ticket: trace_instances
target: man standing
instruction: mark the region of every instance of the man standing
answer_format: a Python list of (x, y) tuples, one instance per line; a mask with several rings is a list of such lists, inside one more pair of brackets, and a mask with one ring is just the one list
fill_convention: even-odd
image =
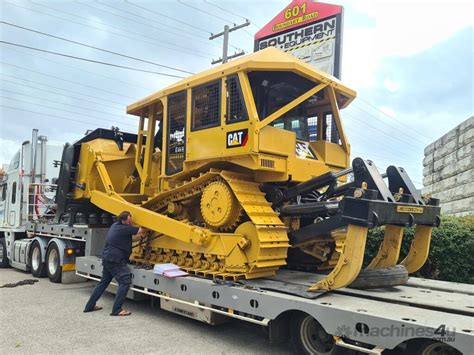
[(118, 216), (118, 221), (112, 224), (106, 236), (106, 241), (102, 256), (102, 261), (103, 269), (101, 281), (95, 287), (90, 298), (85, 307), (84, 312), (90, 312), (102, 309), (102, 307), (96, 306), (96, 303), (109, 285), (114, 277), (119, 284), (116, 295), (111, 315), (116, 316), (127, 316), (131, 314), (128, 310), (122, 309), (131, 281), (130, 272), (127, 265), (132, 251), (132, 241), (137, 241), (141, 239), (141, 235), (145, 232), (144, 228), (135, 227), (131, 226), (132, 220), (131, 212), (125, 211)]

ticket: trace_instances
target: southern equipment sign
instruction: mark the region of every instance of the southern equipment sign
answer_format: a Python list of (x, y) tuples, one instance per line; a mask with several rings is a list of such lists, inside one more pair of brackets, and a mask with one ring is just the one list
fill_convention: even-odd
[(322, 3), (309, 0), (295, 0), (284, 9), (255, 35), (255, 51), (271, 46), (277, 47), (318, 68), (340, 79), (342, 35), (342, 24), (343, 10), (342, 6)]

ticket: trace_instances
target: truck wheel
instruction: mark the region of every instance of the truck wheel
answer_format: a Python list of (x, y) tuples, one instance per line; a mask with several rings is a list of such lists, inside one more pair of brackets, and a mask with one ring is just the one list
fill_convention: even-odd
[(31, 271), (33, 276), (38, 278), (45, 277), (46, 275), (46, 266), (44, 262), (42, 262), (42, 252), (40, 244), (36, 241), (32, 245), (30, 254), (31, 266)]
[(407, 348), (407, 353), (415, 355), (461, 355), (461, 353), (457, 350), (448, 344), (432, 340), (422, 339), (424, 340), (417, 340), (410, 342)]
[(293, 344), (296, 348), (297, 354), (306, 354), (327, 355), (340, 354), (340, 347), (336, 346), (333, 336), (326, 332), (319, 322), (318, 322), (310, 315), (299, 313), (292, 317), (291, 324), (291, 339)]
[(5, 238), (0, 238), (0, 268), (6, 268), (10, 266), (9, 263), (9, 261), (7, 257), (7, 251)]
[(60, 256), (58, 246), (53, 242), (49, 247), (47, 251), (46, 258), (47, 274), (50, 281), (54, 283), (61, 283), (62, 273), (62, 267), (60, 264)]

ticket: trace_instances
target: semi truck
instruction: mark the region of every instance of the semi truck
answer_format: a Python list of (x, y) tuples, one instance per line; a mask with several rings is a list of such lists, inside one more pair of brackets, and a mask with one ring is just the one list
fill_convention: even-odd
[[(355, 92), (334, 78), (272, 47), (188, 78), (128, 106), (127, 113), (138, 116), (139, 126), (137, 134), (99, 127), (73, 143), (54, 148), (34, 129), (31, 142), (25, 142), (10, 164), (1, 181), (2, 197), (0, 204), (0, 266), (11, 266), (58, 283), (99, 280), (102, 267), (100, 257), (108, 227), (121, 211), (129, 210), (138, 224), (151, 230), (144, 240), (134, 245), (129, 267), (132, 278), (131, 292), (159, 299), (163, 309), (215, 325), (230, 317), (264, 326), (272, 342), (292, 341), (298, 353), (312, 354), (404, 352), (426, 354), (470, 353), (473, 343), (473, 290), (467, 285), (408, 277), (422, 266), (428, 256), (431, 234), (440, 222), (438, 201), (419, 194), (403, 168), (391, 166), (382, 175), (372, 161), (356, 158), (350, 162), (350, 148), (340, 113), (355, 97)], [(385, 235), (376, 257), (362, 270), (367, 232), (376, 226), (385, 226)], [(190, 273), (188, 277), (170, 278), (154, 273), (153, 265), (172, 262)], [(409, 253), (399, 262), (404, 227), (417, 226)]]

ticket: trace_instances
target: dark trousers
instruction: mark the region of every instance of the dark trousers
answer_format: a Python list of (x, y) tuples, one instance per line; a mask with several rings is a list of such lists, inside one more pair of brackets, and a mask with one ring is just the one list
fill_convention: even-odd
[(115, 278), (119, 284), (113, 307), (112, 314), (116, 315), (122, 310), (122, 306), (124, 302), (131, 283), (130, 271), (129, 270), (126, 263), (117, 263), (105, 260), (102, 261), (103, 268), (102, 277), (100, 281), (94, 289), (90, 298), (85, 307), (85, 311), (90, 311), (95, 307), (96, 303), (102, 295), (109, 285), (113, 278)]

